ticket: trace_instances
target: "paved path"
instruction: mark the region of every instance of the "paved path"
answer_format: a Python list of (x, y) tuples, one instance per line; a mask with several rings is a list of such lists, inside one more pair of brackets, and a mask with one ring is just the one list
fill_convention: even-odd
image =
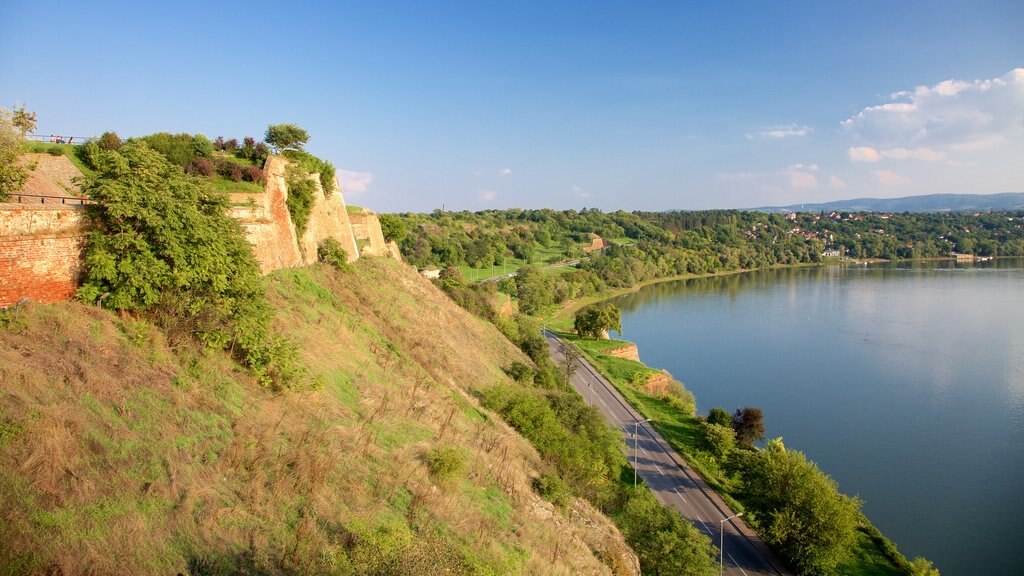
[[(722, 500), (685, 462), (668, 444), (589, 363), (580, 357), (580, 366), (573, 375), (572, 386), (590, 404), (596, 405), (608, 421), (622, 431), (627, 445), (627, 454), (631, 464), (635, 462), (636, 473), (648, 486), (660, 502), (677, 510), (700, 530), (710, 536), (717, 548), (722, 541), (724, 573), (732, 575), (789, 575), (782, 562), (767, 546)], [(551, 353), (557, 364), (563, 358), (564, 344), (552, 334), (545, 331)]]

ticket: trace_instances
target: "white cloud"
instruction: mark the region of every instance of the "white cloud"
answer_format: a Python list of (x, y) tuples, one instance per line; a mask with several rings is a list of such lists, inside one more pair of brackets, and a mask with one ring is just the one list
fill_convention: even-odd
[(849, 148), (848, 153), (851, 160), (855, 162), (876, 162), (882, 159), (881, 154), (874, 148), (866, 146), (854, 147)]
[(580, 198), (590, 198), (590, 193), (585, 190), (581, 187), (577, 185), (573, 185), (570, 189), (573, 194)]
[[(1009, 139), (1024, 135), (1024, 68), (1017, 68), (998, 78), (968, 81), (950, 79), (931, 86), (920, 86), (912, 90), (897, 92), (891, 95), (889, 102), (865, 108), (857, 114), (841, 122), (842, 128), (877, 149), (900, 150), (973, 149), (996, 146)], [(930, 161), (941, 158), (910, 156)]]
[(356, 194), (366, 192), (374, 177), (373, 173), (348, 170), (338, 168), (336, 173), (339, 183), (344, 193), (352, 193)]
[(901, 185), (910, 183), (911, 179), (907, 177), (888, 170), (875, 170), (871, 172), (883, 185)]
[(509, 168), (502, 168), (498, 173), (499, 178), (500, 177), (504, 177), (509, 176), (512, 172), (513, 171)]
[(850, 147), (848, 153), (851, 160), (855, 162), (877, 162), (883, 159), (903, 160), (912, 159), (926, 161), (936, 161), (945, 159), (947, 154), (944, 152), (925, 147), (912, 149), (908, 148), (898, 147), (886, 150), (878, 150), (868, 146)]
[(829, 187), (833, 189), (844, 189), (847, 187), (847, 183), (838, 176), (832, 175), (829, 181)]
[(786, 170), (796, 170), (817, 171), (819, 167), (816, 163), (808, 164), (797, 163), (787, 167)]
[(481, 190), (478, 195), (478, 200), (484, 202), (490, 202), (494, 200), (497, 196), (496, 192), (492, 190)]
[(768, 139), (779, 139), (791, 137), (800, 137), (808, 134), (814, 130), (807, 125), (788, 124), (790, 125), (784, 125), (768, 127), (756, 133), (750, 133), (746, 134), (746, 138), (751, 140), (757, 137)]
[(818, 179), (812, 174), (795, 170), (784, 171), (788, 177), (790, 186), (795, 189), (814, 189), (818, 187)]

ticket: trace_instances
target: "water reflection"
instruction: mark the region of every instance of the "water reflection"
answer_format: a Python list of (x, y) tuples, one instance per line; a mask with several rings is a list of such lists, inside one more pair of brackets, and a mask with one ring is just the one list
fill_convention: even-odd
[(971, 573), (972, 558), (993, 558), (992, 572), (1012, 573), (1018, 562), (1008, 552), (1010, 543), (1024, 538), (1024, 504), (1017, 485), (1024, 470), (1024, 261), (997, 261), (973, 264), (939, 261), (891, 264), (771, 270), (654, 285), (615, 300), (623, 311), (624, 334), (638, 343), (644, 361), (671, 372), (696, 393), (701, 411), (717, 405), (731, 410), (744, 404), (764, 407), (770, 435), (784, 435), (789, 446), (799, 447), (839, 481), (841, 487), (866, 499), (865, 512), (910, 555), (921, 554), (934, 559), (945, 576)]

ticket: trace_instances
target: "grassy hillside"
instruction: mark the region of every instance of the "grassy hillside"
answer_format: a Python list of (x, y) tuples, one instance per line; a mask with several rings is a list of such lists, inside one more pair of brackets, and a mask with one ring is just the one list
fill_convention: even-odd
[(173, 348), (151, 324), (78, 304), (27, 306), (0, 314), (0, 574), (175, 574), (507, 574), (592, 574), (633, 572), (637, 562), (612, 524), (582, 500), (559, 511), (530, 488), (543, 465), (533, 447), (476, 402), (480, 391), (510, 381), (501, 368), (529, 360), (489, 325), (467, 314), (415, 272), (392, 261), (362, 259), (349, 275), (324, 267), (277, 272), (268, 279), (277, 329), (298, 343), (317, 389), (303, 393), (273, 394), (223, 353), (203, 353), (186, 345)]

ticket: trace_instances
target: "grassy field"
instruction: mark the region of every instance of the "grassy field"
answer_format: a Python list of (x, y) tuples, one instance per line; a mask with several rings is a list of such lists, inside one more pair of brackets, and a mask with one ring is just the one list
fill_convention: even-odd
[[(502, 265), (482, 268), (475, 268), (468, 266), (460, 266), (459, 270), (467, 280), (476, 282), (516, 272), (521, 267), (528, 263), (524, 260), (512, 257), (507, 257)], [(534, 255), (534, 266), (545, 266), (567, 260), (566, 253), (561, 247), (548, 247), (537, 245)], [(546, 273), (561, 274), (573, 269), (569, 267), (549, 269)]]
[[(559, 332), (559, 337), (575, 345), (592, 365), (607, 378), (641, 415), (651, 420), (653, 426), (665, 439), (705, 480), (736, 511), (744, 511), (745, 507), (736, 498), (739, 487), (734, 479), (724, 473), (716, 460), (703, 450), (698, 419), (680, 411), (664, 398), (645, 394), (636, 384), (638, 374), (641, 379), (648, 373), (654, 371), (642, 363), (608, 356), (607, 351), (629, 344), (623, 341), (582, 338), (567, 332)], [(858, 531), (856, 545), (849, 560), (840, 566), (839, 573), (846, 576), (887, 575), (897, 576), (904, 573), (893, 564), (865, 531)], [(747, 518), (757, 522), (748, 512)]]

